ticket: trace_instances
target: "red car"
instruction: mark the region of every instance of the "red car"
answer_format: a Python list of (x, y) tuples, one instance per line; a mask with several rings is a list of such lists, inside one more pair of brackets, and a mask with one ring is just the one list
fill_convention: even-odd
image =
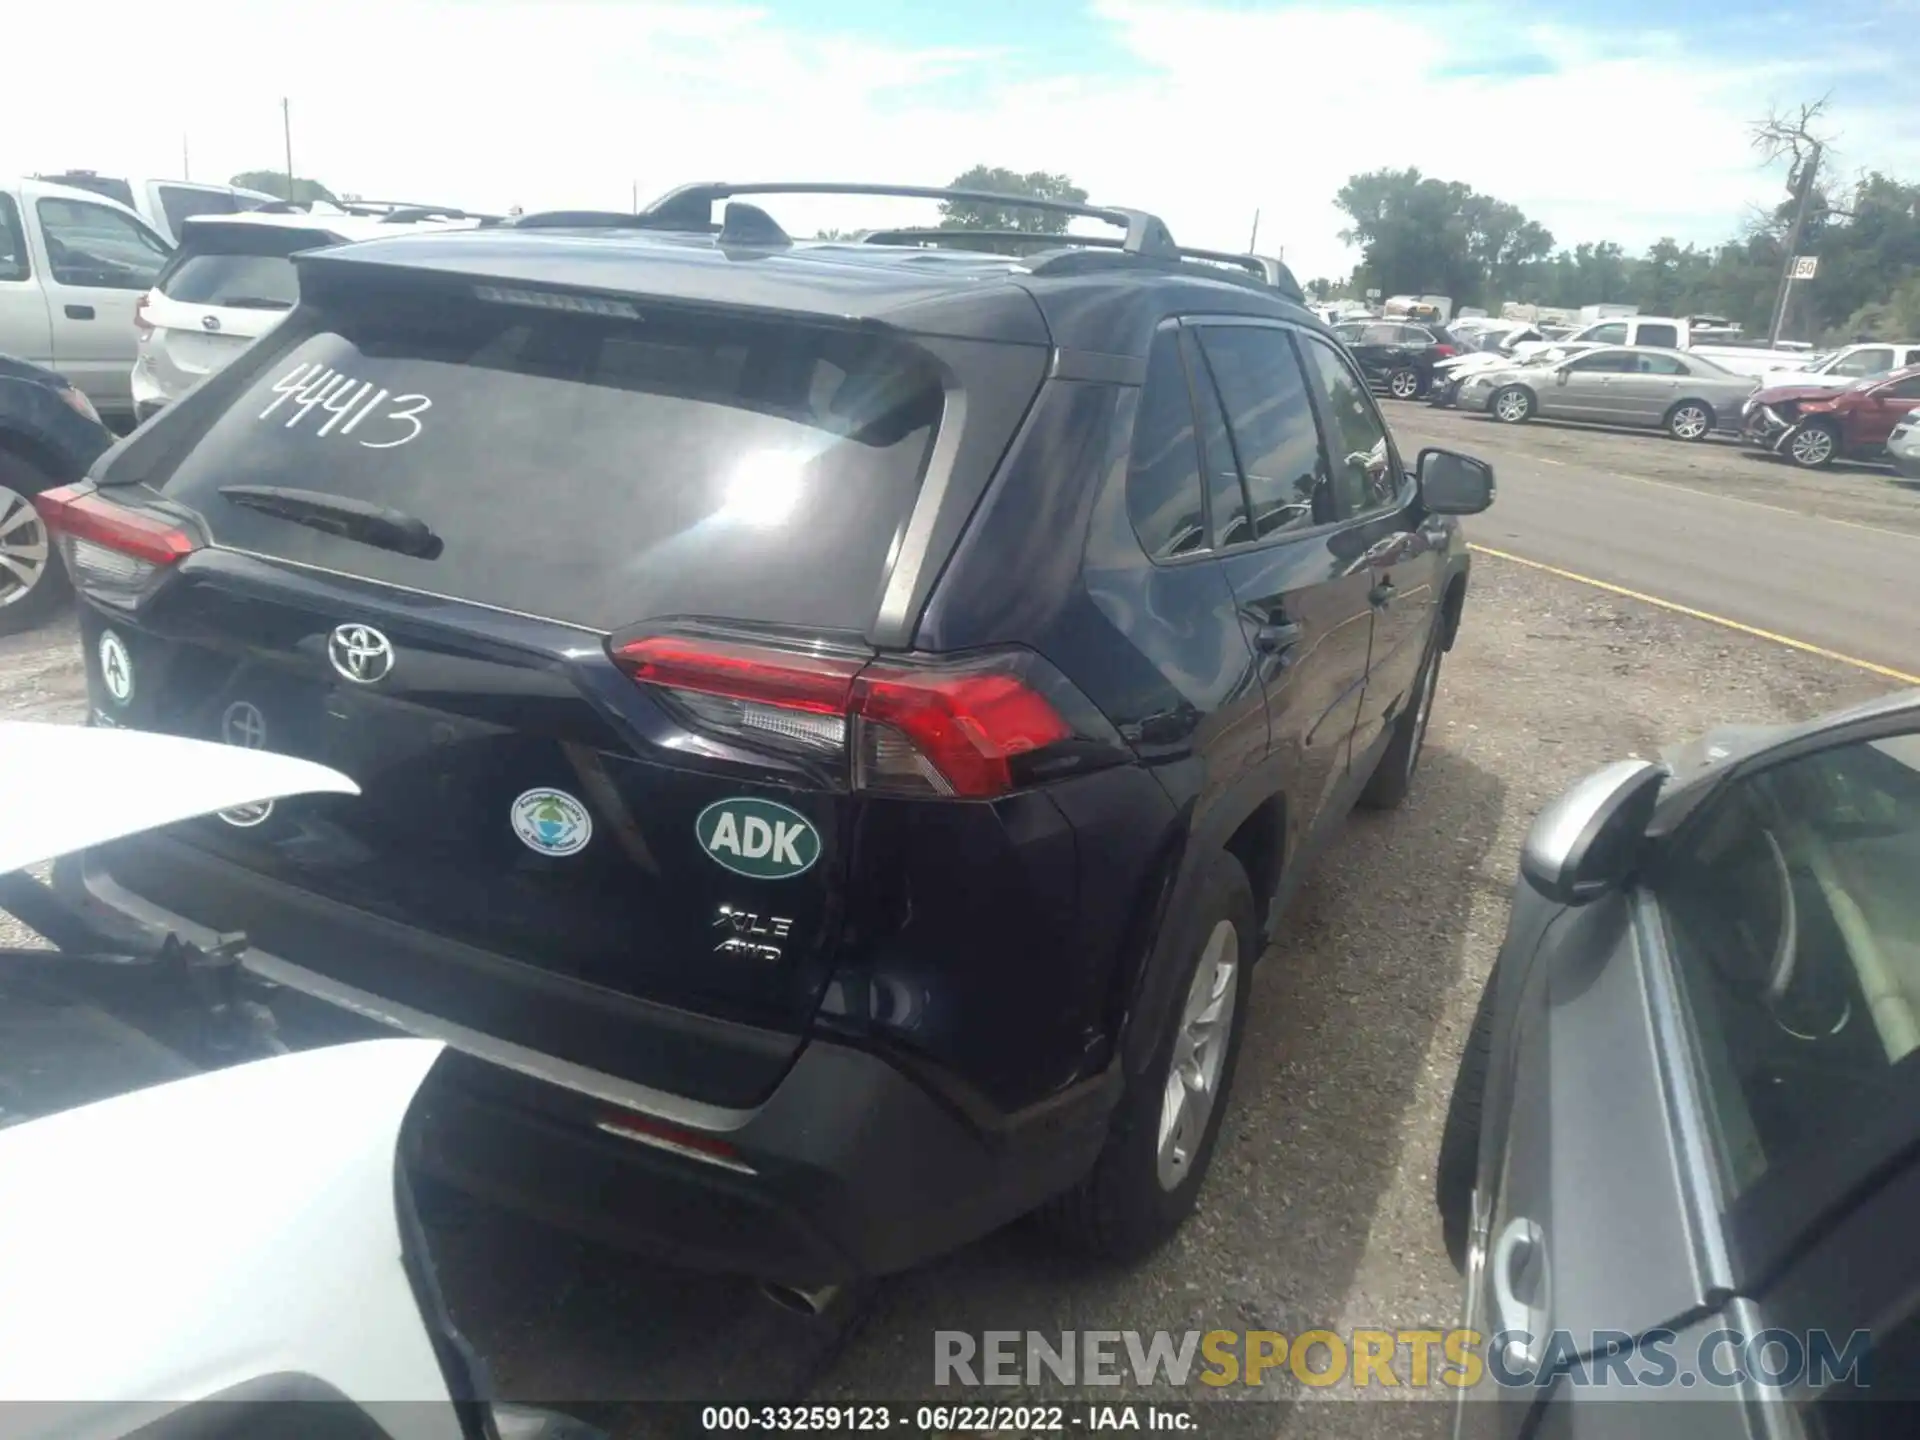
[(1886, 458), (1886, 442), (1897, 423), (1920, 403), (1920, 366), (1912, 366), (1885, 376), (1867, 378), (1841, 391), (1813, 386), (1779, 386), (1757, 391), (1742, 407), (1744, 438), (1805, 468), (1824, 468), (1836, 459), (1879, 460)]

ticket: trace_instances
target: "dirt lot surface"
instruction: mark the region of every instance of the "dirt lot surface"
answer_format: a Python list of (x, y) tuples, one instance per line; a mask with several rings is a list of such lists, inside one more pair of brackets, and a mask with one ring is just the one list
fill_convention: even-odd
[[(1165, 1253), (1128, 1273), (1099, 1272), (1061, 1260), (1021, 1225), (918, 1272), (883, 1283), (846, 1312), (854, 1324), (804, 1322), (767, 1304), (750, 1285), (667, 1272), (461, 1204), (436, 1210), (437, 1241), (454, 1305), (509, 1395), (582, 1404), (623, 1434), (656, 1429), (638, 1399), (965, 1399), (932, 1386), (935, 1330), (1446, 1328), (1459, 1314), (1459, 1282), (1442, 1254), (1431, 1203), (1433, 1157), (1458, 1050), (1504, 924), (1518, 845), (1534, 812), (1574, 778), (1611, 759), (1654, 752), (1721, 722), (1794, 720), (1890, 688), (1884, 677), (1484, 555), (1477, 558), (1461, 642), (1445, 663), (1425, 761), (1405, 810), (1355, 817), (1302, 893), (1260, 970), (1233, 1102), (1200, 1214)], [(1920, 534), (1920, 502), (1882, 478), (1846, 474), (1812, 482), (1727, 450), (1543, 426), (1501, 431), (1474, 418), (1393, 411), (1409, 451), (1424, 442), (1639, 472), (1662, 482)], [(0, 644), (0, 718), (78, 719), (82, 710), (73, 634), (67, 624)], [(1264, 1410), (1254, 1424), (1265, 1435), (1444, 1433), (1444, 1406), (1321, 1403)], [(71, 1070), (101, 1063), (91, 1044), (33, 1046), (37, 1077), (11, 1077), (75, 1094)], [(0, 1039), (29, 1032), (46, 1015), (16, 996)], [(1285, 1398), (1283, 1388), (1218, 1393), (1193, 1391), (1214, 1405)], [(1499, 510), (1468, 525), (1475, 538), (1500, 529)]]

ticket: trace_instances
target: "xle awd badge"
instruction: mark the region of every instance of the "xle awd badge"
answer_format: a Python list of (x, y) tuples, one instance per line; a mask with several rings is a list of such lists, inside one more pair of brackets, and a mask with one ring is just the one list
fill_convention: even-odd
[(737, 797), (715, 802), (701, 811), (696, 820), (696, 836), (703, 851), (714, 861), (734, 873), (754, 879), (785, 879), (803, 874), (818, 860), (821, 847), (819, 834), (805, 816), (783, 804), (751, 797)]

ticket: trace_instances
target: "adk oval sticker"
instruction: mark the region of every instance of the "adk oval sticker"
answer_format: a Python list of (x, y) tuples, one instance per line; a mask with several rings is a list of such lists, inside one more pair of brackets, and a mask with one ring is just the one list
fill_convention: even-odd
[(703, 852), (722, 867), (739, 875), (757, 879), (783, 879), (795, 877), (810, 869), (820, 856), (821, 840), (812, 823), (796, 810), (776, 802), (750, 797), (734, 797), (709, 804), (696, 818), (696, 837)]
[(591, 816), (584, 805), (574, 797), (558, 790), (542, 787), (523, 792), (512, 804), (510, 818), (513, 830), (519, 839), (531, 849), (544, 855), (560, 857), (574, 855), (586, 847), (592, 835)]

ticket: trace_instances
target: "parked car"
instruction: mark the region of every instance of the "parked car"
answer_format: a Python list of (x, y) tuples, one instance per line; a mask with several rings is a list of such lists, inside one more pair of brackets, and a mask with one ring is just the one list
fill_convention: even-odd
[(1802, 468), (1824, 468), (1838, 459), (1885, 460), (1887, 443), (1894, 428), (1920, 399), (1920, 365), (1884, 376), (1860, 381), (1839, 392), (1823, 386), (1788, 385), (1757, 391), (1743, 409), (1743, 434), (1750, 443), (1787, 458)]
[(1660, 428), (1679, 441), (1699, 441), (1718, 428), (1731, 428), (1755, 382), (1752, 378), (1726, 371), (1702, 354), (1617, 346), (1583, 350), (1564, 359), (1484, 371), (1468, 376), (1459, 391), (1458, 404), (1462, 410), (1483, 411), (1504, 423), (1520, 423), (1538, 417)]
[[(1509, 923), (1466, 1041), (1440, 1143), (1435, 1189), (1446, 1247), (1465, 1273), (1467, 1326), (1485, 1335), (1490, 1382), (1461, 1413), (1461, 1434), (1540, 1433), (1871, 1436), (1905, 1434), (1920, 1390), (1920, 1262), (1911, 1218), (1920, 1211), (1920, 947), (1920, 691), (1908, 690), (1801, 725), (1723, 729), (1654, 761), (1620, 760), (1579, 781), (1537, 817), (1523, 845)], [(1614, 1384), (1580, 1383), (1550, 1372), (1585, 1351), (1588, 1378), (1612, 1366)], [(1784, 1366), (1754, 1358), (1771, 1341), (1800, 1347)], [(1814, 1344), (1849, 1358), (1831, 1367), (1807, 1365)], [(1595, 1336), (1618, 1336), (1619, 1351), (1594, 1357)]]
[(1910, 478), (1920, 478), (1920, 407), (1909, 411), (1890, 434), (1887, 446), (1889, 458), (1899, 473)]
[[(1428, 403), (1435, 408), (1446, 408), (1456, 404), (1460, 387), (1466, 378), (1475, 373), (1509, 367), (1516, 363), (1515, 346), (1545, 339), (1538, 327), (1499, 322), (1497, 326), (1462, 336), (1456, 326), (1452, 333), (1466, 346), (1461, 353), (1436, 362), (1427, 396)], [(1532, 354), (1532, 360), (1544, 357), (1561, 358), (1569, 351), (1557, 346)]]
[(239, 213), (279, 202), (276, 196), (238, 186), (183, 180), (110, 177), (86, 170), (73, 170), (54, 175), (35, 176), (37, 180), (105, 196), (137, 212), (154, 230), (175, 245), (182, 239), (185, 220), (200, 215), (223, 215)]
[(24, 360), (0, 354), (0, 634), (10, 634), (39, 624), (55, 612), (71, 594), (64, 566), (33, 503), (44, 490), (78, 481), (114, 440), (89, 401), (62, 376)]
[(134, 414), (128, 378), (136, 350), (135, 308), (171, 254), (171, 244), (128, 207), (93, 193), (34, 180), (0, 181), (0, 351), (64, 374), (110, 423), (130, 424)]
[(1762, 389), (1792, 386), (1838, 389), (1920, 364), (1920, 341), (1907, 342), (1875, 342), (1849, 345), (1813, 359), (1803, 368), (1790, 368), (1772, 371), (1762, 377)]
[[(1728, 343), (1728, 332), (1721, 326), (1703, 326), (1688, 317), (1636, 316), (1601, 320), (1585, 325), (1563, 337), (1566, 342), (1686, 351), (1706, 357), (1722, 369), (1753, 377), (1805, 363), (1805, 353), (1780, 347)], [(1537, 346), (1522, 345), (1516, 348), (1516, 355), (1530, 354)]]
[(317, 204), (308, 208), (192, 218), (184, 227), (187, 236), (140, 305), (136, 315), (138, 346), (130, 381), (137, 418), (144, 421), (278, 324), (298, 301), (293, 255), (302, 250), (414, 231), (472, 227), (481, 221), (460, 213), (417, 215), (409, 210), (369, 215)]
[[(1303, 307), (1256, 277), (1183, 261), (1160, 221), (1132, 212), (1126, 247), (1027, 256), (791, 240), (751, 197), (773, 185), (683, 187), (638, 216), (525, 216), (512, 228), (371, 241), (298, 255), (301, 302), (284, 323), (133, 435), (88, 483), (41, 500), (76, 575), (93, 721), (284, 750), (353, 774), (362, 796), (297, 798), (94, 849), (55, 868), (70, 903), (190, 937), (244, 929), (250, 965), (283, 987), (451, 1047), (421, 1122), (420, 1162), (438, 1175), (613, 1241), (798, 1287), (904, 1268), (1042, 1205), (1068, 1241), (1107, 1257), (1143, 1254), (1191, 1211), (1219, 1130), (1261, 940), (1349, 805), (1397, 805), (1412, 785), (1442, 661), (1462, 619), (1470, 559), (1454, 518), (1492, 502), (1489, 467), (1438, 449), (1405, 466), (1358, 370)], [(1034, 208), (1110, 221), (1116, 212), (1049, 201)]]
[(1425, 395), (1431, 385), (1436, 364), (1463, 351), (1465, 347), (1439, 323), (1386, 319), (1362, 322), (1347, 322), (1334, 326), (1335, 334), (1346, 344), (1371, 385), (1398, 399), (1411, 400)]
[[(281, 1434), (588, 1440), (597, 1433), (564, 1416), (494, 1402), (485, 1371), (448, 1316), (402, 1162), (404, 1123), (443, 1047), (414, 1038), (324, 1048), (217, 1070), (36, 1117), (7, 1114), (0, 1132), (0, 1186), (8, 1216), (0, 1234), (0, 1398), (9, 1437), (170, 1437)], [(0, 898), (58, 935), (57, 902), (26, 871), (67, 851), (236, 805), (263, 805), (314, 792), (354, 793), (348, 777), (290, 757), (202, 741), (71, 725), (0, 722), (11, 803), (0, 811)], [(88, 969), (118, 985), (148, 979), (191, 1000), (195, 982), (233, 970), (231, 956), (181, 947), (120, 954), (126, 938), (78, 925), (70, 950), (0, 948), (0, 978), (41, 989)]]

